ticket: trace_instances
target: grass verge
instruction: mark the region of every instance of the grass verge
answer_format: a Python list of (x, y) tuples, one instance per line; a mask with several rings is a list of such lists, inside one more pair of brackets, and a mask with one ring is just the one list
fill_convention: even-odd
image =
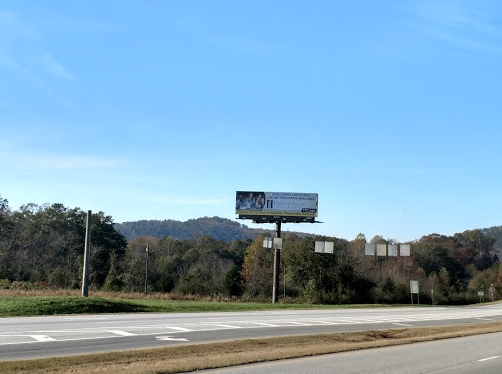
[[(255, 310), (323, 308), (342, 308), (369, 307), (363, 305), (356, 306), (352, 305), (339, 306), (327, 305), (294, 304), (278, 303), (274, 304), (268, 303), (228, 301), (229, 302), (213, 301), (185, 300), (170, 300), (150, 298), (131, 299), (112, 297), (89, 297), (85, 298), (80, 296), (66, 295), (62, 296), (28, 296), (0, 297), (0, 317), (19, 316), (28, 316), (99, 313), (112, 313), (167, 312), (204, 312), (213, 311), (217, 312), (232, 311), (251, 311)], [(371, 305), (370, 307), (375, 307), (378, 305)]]
[(202, 344), (195, 344), (134, 351), (105, 353), (55, 358), (0, 362), (0, 373), (101, 373), (105, 374), (123, 372), (134, 374), (159, 374), (178, 373), (258, 362), (342, 352), (346, 351), (380, 347), (497, 332), (502, 332), (502, 322), (439, 327), (397, 329), (311, 335), (250, 339)]

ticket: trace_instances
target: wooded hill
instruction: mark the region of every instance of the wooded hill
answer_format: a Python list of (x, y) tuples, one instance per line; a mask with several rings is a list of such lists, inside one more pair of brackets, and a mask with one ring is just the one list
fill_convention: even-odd
[[(237, 240), (255, 239), (260, 235), (264, 235), (269, 233), (273, 234), (273, 229), (253, 229), (232, 220), (214, 216), (216, 217), (204, 217), (185, 221), (169, 220), (144, 220), (120, 223), (115, 223), (115, 228), (125, 236), (128, 241), (136, 237), (151, 236), (158, 239), (164, 238), (168, 236), (182, 240), (196, 240), (203, 236), (208, 236), (226, 242)], [(315, 235), (299, 232), (291, 232), (301, 237)], [(264, 227), (273, 228), (273, 225), (264, 225)]]
[[(253, 240), (260, 235), (269, 233), (273, 233), (273, 229), (253, 229), (232, 220), (214, 216), (216, 217), (204, 217), (185, 221), (169, 220), (143, 220), (120, 223), (115, 223), (115, 228), (125, 236), (128, 241), (136, 237), (150, 236), (159, 239), (169, 236), (182, 240), (196, 240), (203, 236), (209, 236), (217, 240), (228, 242), (234, 240), (245, 240), (249, 239)], [(495, 250), (502, 250), (502, 226), (489, 227), (481, 230), (482, 232), (495, 240), (494, 245)], [(293, 231), (292, 233), (301, 237), (313, 237), (317, 235), (306, 232), (299, 232)], [(302, 226), (308, 229), (308, 224)], [(264, 227), (271, 227), (271, 225), (264, 225)], [(350, 241), (351, 238), (344, 238)]]
[(494, 243), (494, 247), (497, 251), (499, 253), (499, 257), (500, 257), (500, 253), (502, 253), (502, 226), (493, 226), (495, 227), (486, 228), (481, 230), (484, 234), (494, 239), (495, 241)]

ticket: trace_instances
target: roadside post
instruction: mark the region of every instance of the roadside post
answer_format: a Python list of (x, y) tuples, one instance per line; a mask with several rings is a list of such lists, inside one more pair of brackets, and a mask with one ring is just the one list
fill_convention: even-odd
[(482, 303), (482, 299), (484, 298), (484, 290), (482, 289), (481, 288), (478, 292), (479, 299), (480, 301), (478, 302)]
[(491, 284), (489, 290), (489, 291), (491, 298), (492, 303), (494, 300), (494, 295), (495, 289), (493, 285), (494, 284)]
[(413, 306), (413, 294), (417, 294), (417, 305), (419, 305), (419, 282), (417, 281), (411, 280), (410, 283), (410, 287), (411, 303)]

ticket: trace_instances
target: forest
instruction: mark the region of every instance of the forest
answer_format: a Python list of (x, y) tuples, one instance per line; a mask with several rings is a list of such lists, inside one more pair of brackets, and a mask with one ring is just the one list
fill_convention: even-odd
[[(368, 240), (362, 233), (352, 240), (287, 232), (283, 232), (280, 269), (280, 302), (326, 304), (394, 303), (410, 304), (410, 280), (419, 281), (419, 303), (440, 304), (464, 304), (497, 299), (502, 295), (502, 271), (496, 249), (497, 239), (489, 233), (501, 233), (499, 228), (469, 230), (449, 236), (433, 233), (410, 243), (411, 257), (383, 257), (365, 256), (366, 242), (394, 244), (393, 240), (377, 236)], [(222, 219), (204, 219), (214, 226), (211, 230), (200, 222), (199, 233), (194, 227), (188, 237), (182, 238), (169, 234), (162, 237), (151, 235), (125, 237), (118, 229), (111, 216), (100, 212), (92, 214), (91, 235), (90, 290), (121, 292), (171, 293), (183, 296), (225, 298), (239, 300), (270, 301), (272, 295), (273, 261), (273, 250), (263, 248), (264, 235), (269, 235), (265, 229), (255, 231), (237, 223), (246, 233), (236, 239), (214, 237), (209, 234), (214, 230), (219, 231), (218, 222), (223, 226), (229, 223)], [(81, 288), (84, 249), (86, 212), (78, 208), (68, 208), (59, 203), (39, 205), (29, 203), (16, 210), (10, 208), (7, 199), (0, 197), (0, 289), (63, 289), (72, 290)], [(334, 241), (334, 254), (314, 253), (315, 240)], [(197, 228), (196, 220), (189, 225)]]

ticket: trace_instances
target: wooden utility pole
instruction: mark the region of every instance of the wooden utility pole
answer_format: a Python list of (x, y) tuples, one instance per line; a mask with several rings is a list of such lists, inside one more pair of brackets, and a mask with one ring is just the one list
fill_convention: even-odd
[(86, 226), (85, 240), (84, 261), (83, 271), (82, 290), (82, 297), (88, 297), (89, 270), (90, 258), (91, 236), (91, 217), (92, 213), (89, 209), (87, 213)]
[(149, 242), (147, 242), (146, 253), (146, 260), (145, 277), (145, 288), (144, 292), (146, 296), (147, 295), (148, 279), (148, 271), (149, 253)]

